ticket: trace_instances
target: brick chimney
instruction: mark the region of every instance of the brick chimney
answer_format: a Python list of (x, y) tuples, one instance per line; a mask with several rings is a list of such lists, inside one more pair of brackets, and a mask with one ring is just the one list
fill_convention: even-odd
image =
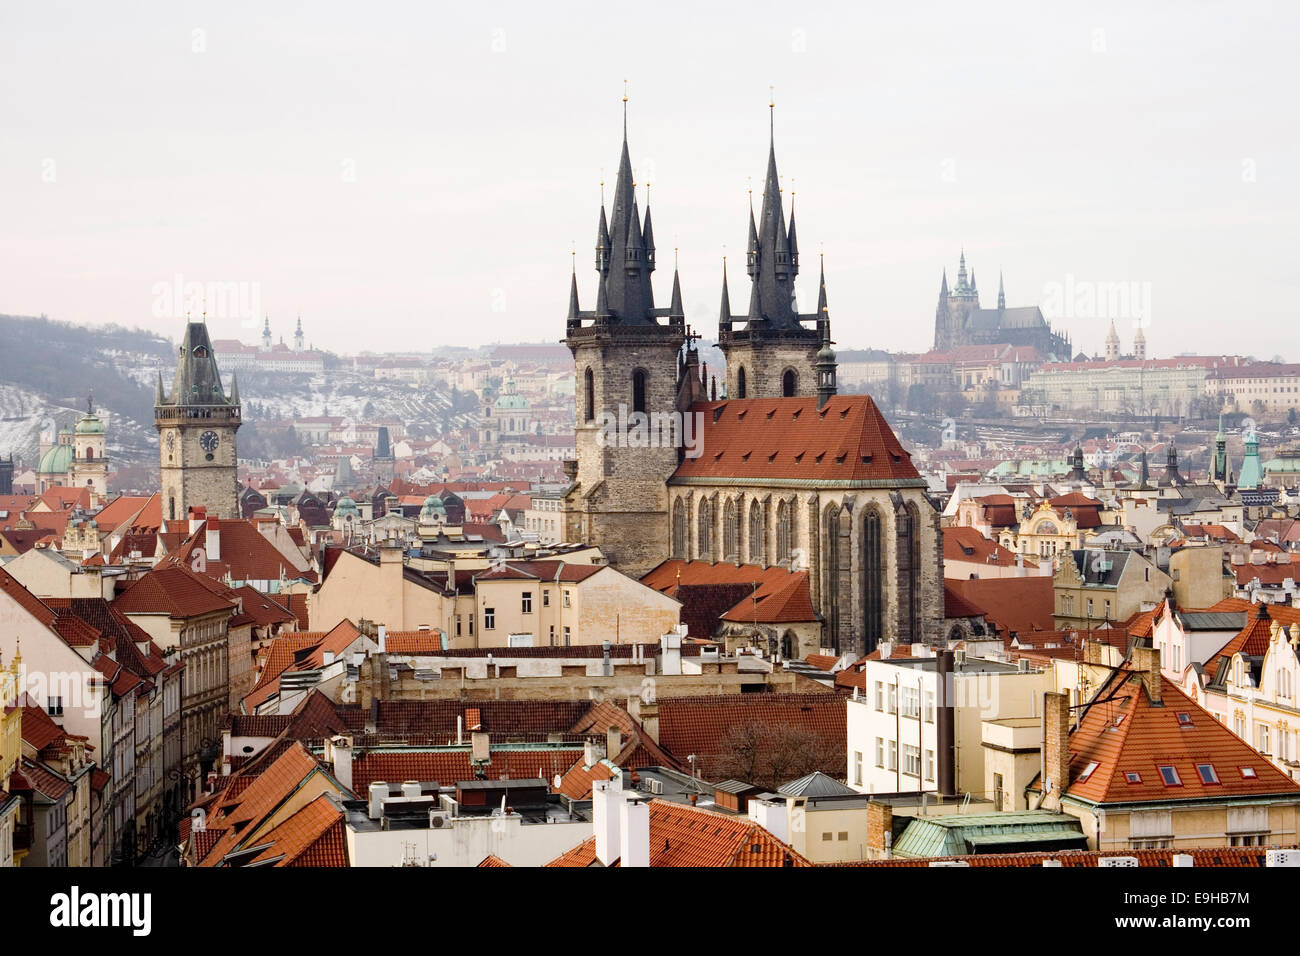
[(1134, 671), (1142, 674), (1150, 702), (1154, 704), (1162, 704), (1161, 658), (1159, 650), (1152, 647), (1134, 646), (1131, 653), (1131, 665)]
[(1070, 720), (1069, 695), (1047, 691), (1044, 695), (1044, 718), (1042, 783), (1053, 805), (1059, 805), (1060, 794), (1069, 785), (1069, 738)]
[(892, 807), (884, 803), (869, 801), (866, 808), (867, 812), (866, 828), (867, 846), (872, 858), (887, 859), (892, 855)]
[(654, 743), (659, 744), (659, 710), (657, 701), (646, 702), (639, 697), (631, 697), (628, 701), (628, 710), (631, 716), (641, 724), (642, 730)]

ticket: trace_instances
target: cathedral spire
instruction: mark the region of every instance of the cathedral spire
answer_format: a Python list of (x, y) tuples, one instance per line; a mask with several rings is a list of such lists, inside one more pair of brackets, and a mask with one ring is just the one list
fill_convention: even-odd
[(646, 269), (650, 272), (654, 271), (655, 265), (655, 252), (649, 197), (649, 183), (646, 183), (646, 194), (647, 204), (642, 232), (642, 243), (644, 250)]
[(1000, 270), (999, 277), (998, 304), (998, 309), (1001, 311), (1006, 309), (1003, 277)]
[(837, 363), (830, 336), (829, 319), (825, 301), (824, 266), (823, 264), (821, 290), (819, 298), (818, 328), (820, 336), (821, 346), (817, 353), (814, 367), (817, 384), (818, 407), (822, 408), (837, 391), (836, 381)]

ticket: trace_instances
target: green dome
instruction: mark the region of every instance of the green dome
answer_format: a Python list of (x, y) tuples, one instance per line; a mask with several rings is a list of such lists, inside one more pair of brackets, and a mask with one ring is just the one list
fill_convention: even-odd
[(422, 516), (430, 516), (440, 514), (445, 515), (445, 507), (441, 499), (436, 495), (430, 495), (425, 501), (421, 513)]
[(75, 430), (75, 435), (92, 435), (103, 434), (105, 430), (104, 426), (101, 420), (92, 413), (87, 413), (77, 423)]
[(359, 513), (358, 508), (354, 500), (349, 496), (345, 495), (339, 499), (336, 505), (335, 513), (345, 515), (349, 514), (356, 515)]
[(57, 444), (52, 447), (42, 456), (37, 469), (37, 474), (48, 475), (66, 475), (72, 463), (73, 455), (73, 449), (71, 445), (63, 444)]
[(513, 380), (506, 382), (503, 394), (498, 398), (494, 404), (497, 409), (524, 409), (529, 407), (527, 400), (516, 392)]

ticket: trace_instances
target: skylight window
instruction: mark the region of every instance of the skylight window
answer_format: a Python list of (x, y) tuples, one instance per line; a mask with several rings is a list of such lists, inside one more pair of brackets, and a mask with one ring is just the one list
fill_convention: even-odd
[(1173, 765), (1160, 765), (1159, 770), (1164, 784), (1169, 787), (1182, 786), (1181, 780), (1177, 771)]
[(1240, 770), (1242, 777), (1246, 779), (1257, 779), (1257, 773), (1253, 767), (1241, 767)]
[(1197, 770), (1203, 784), (1219, 784), (1220, 781), (1212, 764), (1206, 763), (1198, 763)]
[(1192, 719), (1189, 712), (1177, 712), (1177, 719), (1180, 727), (1192, 727)]
[(1093, 773), (1099, 765), (1097, 761), (1090, 761), (1084, 768), (1077, 780), (1079, 782), (1086, 781)]
[(1140, 784), (1142, 780), (1140, 773), (1133, 771), (1125, 773), (1126, 781), (1130, 784)]

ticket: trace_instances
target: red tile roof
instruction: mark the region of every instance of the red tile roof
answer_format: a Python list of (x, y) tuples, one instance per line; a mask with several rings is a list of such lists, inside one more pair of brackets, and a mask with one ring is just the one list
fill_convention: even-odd
[[(975, 562), (1000, 567), (1016, 566), (1017, 561), (1015, 553), (986, 537), (977, 528), (960, 526), (943, 527), (944, 561)], [(1026, 567), (1038, 567), (1033, 559), (1026, 557), (1024, 563)]]
[[(467, 739), (464, 746), (448, 748), (368, 748), (353, 760), (353, 790), (362, 794), (372, 782), (435, 781), (441, 784), (451, 784), (476, 779), (476, 768), (471, 759), (471, 750)], [(493, 744), (490, 752), (491, 762), (481, 769), (487, 779), (516, 779), (541, 778), (550, 781), (556, 776), (562, 776), (584, 757), (580, 747), (515, 747)]]
[(258, 839), (257, 844), (271, 844), (251, 859), (249, 863), (261, 863), (275, 860), (274, 867), (348, 867), (348, 861), (342, 811), (324, 794), (322, 794)]
[(1010, 631), (1025, 632), (1036, 629), (1047, 630), (1053, 628), (1054, 593), (1053, 578), (1044, 574), (1024, 577), (975, 579), (971, 580), (949, 579), (945, 585), (963, 599), (984, 610), (986, 619), (996, 624), (1000, 633), (1005, 634)]
[[(1162, 683), (1162, 704), (1152, 704), (1145, 683), (1146, 677), (1128, 662), (1100, 689), (1070, 736), (1070, 795), (1096, 803), (1160, 802), (1214, 797), (1219, 799), (1279, 794), (1300, 799), (1300, 786), (1165, 679)], [(1166, 786), (1160, 769), (1163, 765), (1175, 768), (1180, 785)], [(1215, 780), (1206, 784), (1197, 769), (1200, 764), (1212, 764)], [(1087, 767), (1097, 764), (1086, 779), (1080, 779)], [(1128, 782), (1128, 773), (1139, 774), (1138, 782)], [(1242, 767), (1254, 772), (1244, 776)]]
[(214, 593), (199, 576), (185, 566), (159, 566), (147, 573), (116, 598), (114, 604), (125, 614), (167, 614), (174, 618), (190, 618), (227, 610), (233, 617), (234, 607), (231, 603)]
[[(804, 571), (793, 572), (778, 566), (762, 568), (755, 565), (672, 560), (661, 564), (642, 577), (642, 583), (671, 597), (678, 597), (686, 605), (692, 596), (686, 589), (723, 588), (726, 606), (719, 616), (722, 620), (776, 623), (808, 622), (818, 620), (809, 595), (808, 573)], [(692, 628), (692, 636), (708, 637), (713, 633), (698, 633)]]
[(491, 854), (478, 864), (478, 868), (499, 867), (510, 867), (511, 865), (497, 856)]
[(690, 410), (703, 415), (700, 457), (684, 458), (673, 475), (674, 480), (694, 478), (789, 478), (818, 481), (903, 480), (920, 478), (907, 453), (869, 395), (836, 395), (819, 410), (816, 396), (763, 399), (743, 399), (695, 403)]
[[(755, 867), (812, 866), (806, 859), (757, 824), (748, 819), (653, 798), (649, 803), (649, 843), (651, 867)], [(595, 853), (595, 838), (593, 837), (545, 865), (549, 867), (584, 867), (599, 865)]]
[(709, 780), (723, 761), (726, 737), (733, 728), (752, 726), (769, 726), (804, 729), (823, 739), (829, 749), (844, 752), (846, 733), (846, 706), (844, 697), (829, 690), (825, 693), (789, 694), (768, 693), (699, 697), (669, 697), (659, 699), (659, 745), (681, 762), (690, 754), (697, 755), (697, 771)]

